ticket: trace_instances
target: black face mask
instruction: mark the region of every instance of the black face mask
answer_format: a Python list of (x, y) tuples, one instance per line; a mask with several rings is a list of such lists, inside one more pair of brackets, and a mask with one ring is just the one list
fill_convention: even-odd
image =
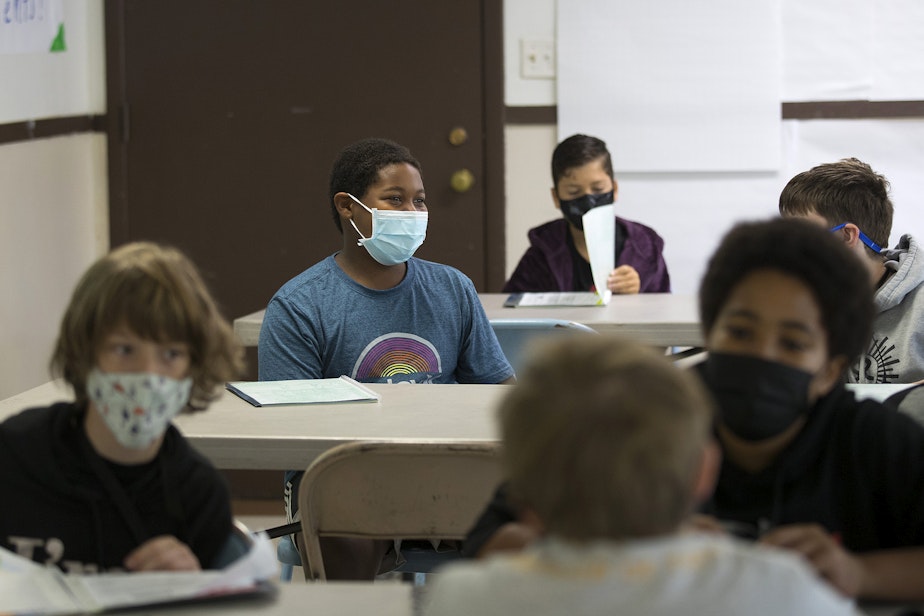
[(781, 434), (809, 410), (808, 393), (813, 374), (778, 363), (748, 356), (717, 353), (710, 353), (705, 363), (705, 382), (717, 403), (719, 420), (735, 435), (747, 441), (761, 441)]
[(599, 206), (613, 204), (615, 190), (609, 192), (597, 194), (587, 194), (575, 199), (567, 200), (559, 200), (562, 213), (565, 219), (571, 224), (579, 230), (583, 230), (582, 216), (592, 209)]

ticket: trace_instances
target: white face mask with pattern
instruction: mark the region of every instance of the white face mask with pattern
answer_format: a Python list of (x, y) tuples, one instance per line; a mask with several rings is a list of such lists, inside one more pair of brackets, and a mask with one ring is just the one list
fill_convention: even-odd
[(89, 373), (87, 380), (87, 395), (120, 445), (133, 449), (144, 449), (164, 434), (170, 422), (188, 402), (192, 385), (192, 378), (179, 380), (152, 373), (107, 373), (95, 368)]

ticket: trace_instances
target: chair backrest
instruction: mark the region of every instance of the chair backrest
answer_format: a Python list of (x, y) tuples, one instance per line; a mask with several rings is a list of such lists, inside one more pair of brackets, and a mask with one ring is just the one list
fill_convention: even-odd
[(302, 477), (299, 493), (299, 508), (302, 524), (305, 552), (306, 579), (326, 579), (319, 541), (319, 536), (331, 536), (376, 539), (462, 539), (487, 504), (502, 475), (499, 460), (499, 443), (447, 443), (375, 442), (365, 441), (344, 444), (328, 450), (311, 463)]
[(491, 319), (490, 323), (505, 355), (515, 371), (519, 371), (528, 359), (528, 354), (529, 345), (539, 338), (555, 335), (570, 334), (597, 334), (595, 330), (583, 324), (567, 320), (544, 318), (504, 318), (502, 319)]

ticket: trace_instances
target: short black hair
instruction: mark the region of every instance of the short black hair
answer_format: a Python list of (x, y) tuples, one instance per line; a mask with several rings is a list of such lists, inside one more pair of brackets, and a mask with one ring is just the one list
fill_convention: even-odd
[(780, 218), (768, 221), (740, 223), (727, 233), (709, 262), (699, 290), (700, 319), (705, 338), (711, 332), (719, 313), (736, 286), (753, 271), (764, 269), (775, 270), (799, 279), (812, 291), (818, 305), (827, 337), (829, 359), (843, 354), (852, 364), (868, 343), (873, 315), (872, 287), (868, 273), (861, 260), (833, 235), (818, 225), (802, 219)]
[(802, 215), (814, 213), (825, 219), (831, 227), (845, 223), (853, 223), (875, 242), (884, 248), (888, 245), (892, 224), (894, 208), (889, 196), (890, 184), (884, 176), (876, 172), (866, 163), (855, 158), (848, 158), (835, 162), (818, 165), (793, 177), (782, 190), (779, 199), (779, 210), (782, 215)]
[(559, 180), (566, 175), (568, 171), (599, 159), (603, 159), (603, 166), (608, 175), (613, 179), (613, 170), (611, 156), (604, 141), (598, 138), (582, 134), (576, 134), (569, 137), (557, 145), (552, 155), (551, 168), (553, 180), (553, 186), (557, 186)]
[(393, 164), (405, 163), (414, 167), (422, 174), (420, 163), (411, 153), (408, 148), (393, 141), (381, 138), (368, 138), (353, 143), (342, 150), (333, 164), (330, 176), (329, 193), (331, 212), (338, 230), (342, 233), (342, 225), (334, 201), (334, 195), (339, 192), (347, 192), (360, 199), (378, 178), (378, 174), (383, 168)]

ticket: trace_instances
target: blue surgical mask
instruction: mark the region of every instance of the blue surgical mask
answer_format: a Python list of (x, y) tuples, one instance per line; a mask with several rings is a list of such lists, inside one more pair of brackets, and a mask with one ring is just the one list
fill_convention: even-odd
[(372, 214), (372, 237), (364, 237), (351, 218), (350, 222), (361, 238), (356, 245), (363, 246), (376, 261), (385, 266), (395, 265), (406, 262), (425, 240), (428, 220), (428, 212), (382, 210), (375, 208), (371, 209), (351, 194), (347, 193), (350, 198)]
[(596, 194), (592, 193), (584, 195), (576, 199), (566, 200), (559, 199), (560, 208), (565, 219), (579, 230), (583, 230), (583, 215), (595, 207), (612, 204), (614, 202), (615, 192), (612, 190), (605, 193)]
[[(860, 230), (859, 230), (859, 238), (869, 249), (873, 251), (877, 254), (881, 253), (883, 249)], [(845, 227), (847, 223), (843, 223), (828, 230), (833, 233)]]

